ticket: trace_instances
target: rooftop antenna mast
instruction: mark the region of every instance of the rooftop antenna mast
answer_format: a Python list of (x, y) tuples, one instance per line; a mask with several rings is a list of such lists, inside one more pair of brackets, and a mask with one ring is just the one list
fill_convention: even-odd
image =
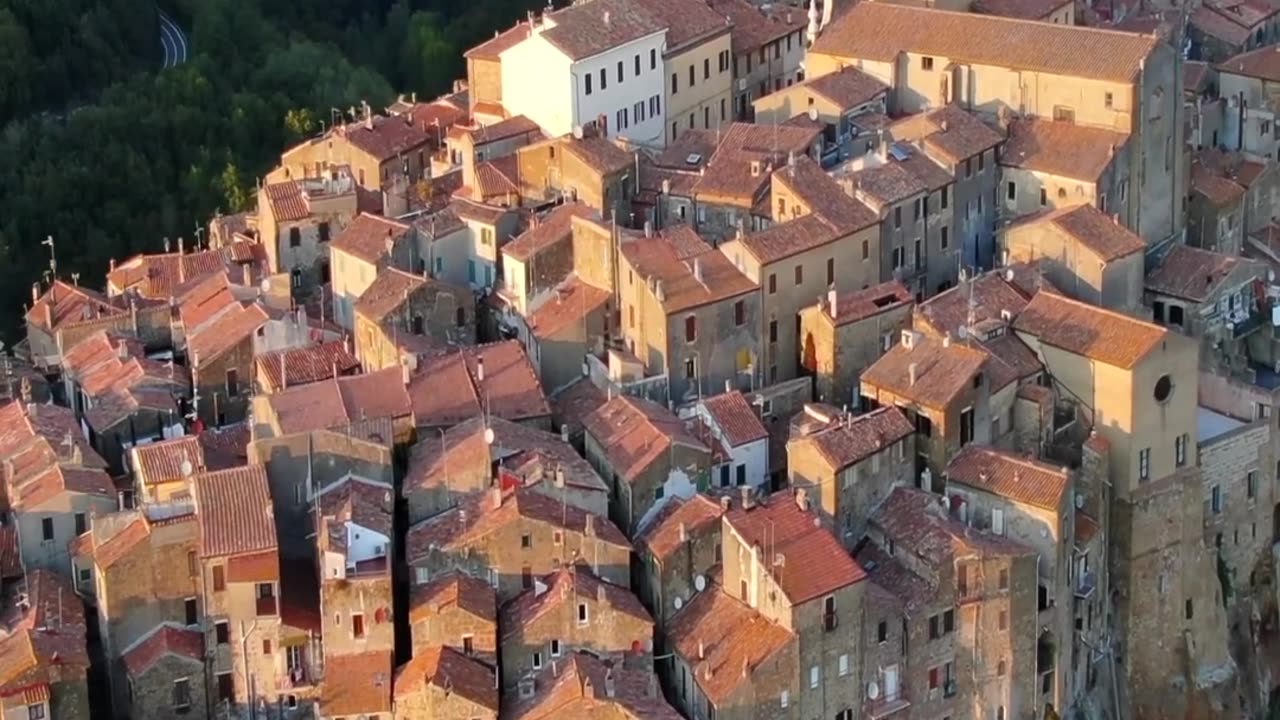
[(55, 280), (57, 276), (57, 271), (56, 252), (54, 239), (52, 235), (48, 235), (42, 244), (43, 244), (49, 247), (50, 255), (50, 261), (49, 265), (51, 274)]

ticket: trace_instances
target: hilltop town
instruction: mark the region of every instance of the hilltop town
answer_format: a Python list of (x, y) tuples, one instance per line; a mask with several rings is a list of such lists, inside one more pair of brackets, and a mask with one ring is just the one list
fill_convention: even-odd
[(1280, 534), (1280, 117), (1280, 2), (1213, 0), (1166, 10), (1044, 0), (755, 4), (750, 0), (581, 0), (528, 16), (465, 53), (467, 76), (435, 100), (406, 93), (385, 109), (363, 104), (281, 154), (248, 212), (214, 215), (197, 236), (109, 262), (101, 288), (57, 271), (31, 286), (22, 339), (0, 358), (0, 717), (18, 720), (515, 720), (607, 718), (622, 720), (1230, 720), (1265, 717), (1280, 675), (1275, 544)]

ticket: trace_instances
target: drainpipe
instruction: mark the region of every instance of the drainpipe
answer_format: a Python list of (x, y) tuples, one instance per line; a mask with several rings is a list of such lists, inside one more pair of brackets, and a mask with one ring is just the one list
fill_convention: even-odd
[(253, 623), (246, 632), (245, 627), (245, 622), (241, 621), (240, 625), (242, 634), (242, 658), (244, 670), (244, 674), (246, 686), (250, 689), (249, 702), (249, 716), (252, 720), (256, 720), (256, 706), (253, 688), (252, 677), (249, 667), (248, 641), (250, 634), (256, 630), (258, 622), (255, 616)]

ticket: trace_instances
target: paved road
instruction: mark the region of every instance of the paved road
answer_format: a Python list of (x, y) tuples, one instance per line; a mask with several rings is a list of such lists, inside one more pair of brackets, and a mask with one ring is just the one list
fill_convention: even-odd
[(182, 63), (188, 59), (188, 46), (186, 37), (182, 30), (174, 21), (161, 11), (157, 11), (159, 15), (163, 59), (162, 67), (173, 67)]

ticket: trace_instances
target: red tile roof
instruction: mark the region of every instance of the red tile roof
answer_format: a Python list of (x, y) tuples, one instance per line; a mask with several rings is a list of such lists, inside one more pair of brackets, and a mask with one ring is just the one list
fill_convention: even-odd
[[(896, 344), (862, 373), (861, 384), (883, 389), (929, 409), (944, 409), (971, 384), (973, 377), (985, 369), (988, 357), (985, 351), (963, 345), (960, 341), (945, 342), (930, 337), (918, 335), (910, 349), (901, 343)], [(915, 372), (914, 383), (911, 377), (913, 367)]]
[(386, 713), (392, 710), (392, 651), (375, 651), (346, 655), (330, 655), (325, 658), (325, 678), (320, 687), (319, 712), (324, 717), (351, 716), (375, 713)]
[(834, 471), (839, 471), (892, 446), (912, 434), (915, 428), (897, 407), (889, 406), (862, 415), (837, 417), (826, 427), (796, 439), (791, 442), (812, 444)]
[(498, 60), (502, 52), (518, 44), (529, 36), (529, 26), (527, 22), (520, 22), (505, 31), (494, 30), (494, 37), (466, 51), (463, 57), (487, 60)]
[(952, 164), (957, 164), (980, 153), (998, 146), (1005, 140), (1004, 136), (974, 115), (955, 105), (951, 104), (897, 120), (890, 127), (890, 133), (895, 140), (912, 142), (923, 145), (930, 154), (937, 153)]
[(1009, 230), (1041, 224), (1050, 224), (1104, 261), (1109, 262), (1144, 251), (1147, 246), (1143, 238), (1089, 204), (1079, 204), (1049, 211), (1020, 220)]
[(729, 258), (706, 243), (686, 224), (665, 229), (662, 233), (649, 237), (638, 235), (623, 236), (620, 251), (626, 262), (645, 283), (661, 283), (661, 295), (654, 290), (659, 305), (669, 314), (741, 297), (757, 291), (757, 285), (732, 263)]
[(411, 226), (376, 215), (361, 213), (339, 234), (330, 243), (331, 249), (343, 252), (371, 264), (376, 264), (389, 255), (394, 245), (401, 241), (412, 230)]
[(255, 359), (258, 382), (275, 392), (286, 387), (325, 380), (347, 373), (358, 367), (359, 361), (340, 340), (310, 346), (276, 351), (261, 354)]
[(719, 707), (742, 685), (751, 681), (750, 673), (796, 640), (794, 634), (728, 594), (717, 584), (713, 583), (704, 591), (695, 595), (685, 607), (672, 618), (667, 634), (673, 649), (690, 667), (693, 677), (705, 696)]
[(849, 110), (874, 100), (888, 91), (888, 87), (878, 79), (852, 66), (848, 66), (821, 76), (809, 78), (797, 86), (826, 99), (843, 110)]
[(300, 182), (290, 180), (282, 182), (269, 184), (264, 187), (274, 218), (278, 222), (292, 222), (306, 219), (310, 214), (310, 208), (306, 194)]
[(589, 284), (574, 274), (568, 280), (557, 287), (554, 296), (547, 298), (526, 315), (526, 322), (531, 333), (537, 338), (546, 340), (558, 337), (562, 332), (571, 328), (582, 333), (585, 340), (588, 333), (584, 325), (587, 318), (599, 311), (609, 303), (613, 295), (611, 291)]
[(602, 448), (612, 472), (627, 482), (634, 480), (674, 445), (678, 444), (708, 453), (710, 448), (692, 434), (684, 422), (662, 406), (645, 399), (620, 394), (583, 420), (584, 428)]
[(426, 685), (433, 685), (448, 694), (455, 693), (473, 703), (497, 713), (499, 705), (499, 696), (494, 670), (483, 663), (452, 648), (443, 646), (433, 646), (421, 650), (407, 663), (398, 668), (395, 675), (394, 690), (396, 699), (418, 692)]
[(167, 623), (155, 627), (124, 651), (122, 659), (130, 676), (136, 680), (156, 663), (168, 655), (186, 658), (194, 662), (203, 664), (203, 634), (197, 630), (182, 628)]
[(86, 670), (90, 664), (86, 646), (86, 626), (82, 604), (76, 601), (75, 590), (69, 578), (44, 569), (31, 569), (17, 590), (27, 595), (29, 608), (10, 624), (8, 634), (0, 638), (0, 698), (23, 696), (22, 704), (47, 700), (49, 683), (74, 679)]
[(844, 58), (889, 62), (902, 52), (941, 57), (958, 64), (984, 65), (1092, 80), (1131, 82), (1160, 41), (1158, 37), (1024, 20), (879, 3), (860, 3), (836, 18), (809, 51)]
[(541, 578), (535, 586), (522, 592), (502, 607), (499, 621), (504, 645), (508, 638), (520, 638), (542, 615), (558, 606), (575, 602), (580, 597), (592, 598), (606, 606), (595, 608), (596, 618), (612, 626), (615, 620), (603, 616), (607, 613), (618, 613), (652, 625), (653, 619), (640, 601), (628, 588), (612, 584), (597, 577), (584, 565), (573, 563)]
[(1165, 340), (1167, 331), (1162, 327), (1115, 312), (1072, 300), (1056, 293), (1041, 291), (1032, 300), (1017, 319), (1014, 326), (1018, 332), (1036, 337), (1042, 343), (1107, 364), (1126, 369), (1131, 368)]
[(403, 371), (398, 367), (389, 367), (382, 370), (337, 378), (337, 384), (349, 417), (353, 420), (362, 420), (368, 418), (409, 418), (412, 411), (410, 397), (403, 383)]
[[(548, 720), (552, 718), (589, 718), (606, 717), (618, 720), (681, 720), (681, 716), (665, 701), (653, 671), (630, 669), (617, 661), (601, 659), (586, 651), (578, 651), (559, 661), (553, 661), (547, 667), (528, 678), (533, 683), (534, 695), (528, 698), (512, 694), (502, 700), (503, 714), (511, 720)], [(611, 685), (614, 690), (611, 696), (607, 690)]]
[(740, 391), (735, 390), (702, 399), (702, 404), (723, 436), (723, 440), (728, 446), (736, 448), (755, 441), (767, 439), (769, 433), (760, 420), (755, 410)]
[(557, 426), (568, 429), (571, 434), (582, 431), (582, 420), (608, 402), (609, 398), (605, 391), (597, 386), (588, 377), (580, 377), (568, 385), (555, 392), (550, 400), (553, 411), (553, 418)]
[(5, 581), (22, 576), (23, 570), (18, 545), (16, 524), (0, 525), (0, 581)]
[(1076, 510), (1074, 514), (1074, 542), (1077, 547), (1087, 547), (1090, 542), (1096, 537), (1099, 527), (1098, 522), (1080, 510)]
[(1254, 278), (1264, 275), (1261, 264), (1237, 257), (1185, 245), (1177, 244), (1167, 254), (1160, 264), (1147, 275), (1145, 282), (1146, 291), (1171, 296), (1199, 303), (1209, 300), (1237, 268), (1251, 266), (1255, 268)]
[(122, 316), (127, 314), (127, 298), (122, 297), (110, 299), (98, 292), (57, 280), (49, 288), (33, 305), (25, 317), (28, 324), (51, 332), (66, 325), (73, 325), (89, 320), (112, 316)]
[(200, 363), (207, 363), (219, 357), (224, 353), (233, 349), (246, 340), (251, 340), (254, 333), (266, 323), (269, 318), (263, 308), (256, 304), (246, 305), (236, 301), (216, 317), (193, 331), (188, 326), (187, 339), (187, 350), (193, 365), (198, 368)]
[(408, 417), (411, 411), (410, 396), (403, 383), (403, 371), (398, 367), (393, 366), (371, 373), (343, 376), (305, 385), (293, 386), (270, 395), (268, 400), (283, 434), (345, 427), (349, 423), (382, 418), (396, 419)]
[(699, 493), (688, 499), (675, 495), (667, 501), (649, 523), (644, 526), (636, 537), (636, 546), (644, 548), (653, 556), (660, 559), (666, 558), (680, 547), (682, 530), (688, 538), (696, 538), (706, 533), (719, 533), (720, 519), (724, 512), (723, 506), (715, 499)]
[(199, 519), (201, 554), (203, 558), (254, 553), (277, 548), (275, 521), (265, 466), (257, 465), (199, 474), (194, 478), (195, 498)]
[(876, 212), (854, 197), (807, 156), (800, 155), (774, 173), (772, 179), (792, 194), (797, 202), (807, 206), (809, 212), (800, 218), (774, 224), (764, 231), (744, 235), (741, 239), (743, 246), (762, 263), (774, 262), (838, 240), (875, 224), (879, 218)]
[(514, 238), (502, 247), (502, 253), (520, 261), (524, 261), (558, 242), (570, 240), (572, 230), (572, 217), (592, 218), (596, 216), (596, 212), (584, 204), (577, 202), (572, 202), (557, 206), (544, 216), (535, 216), (527, 230)]
[(585, 59), (665, 30), (667, 26), (640, 3), (629, 0), (594, 0), (589, 4), (574, 5), (548, 14), (546, 24), (539, 35), (573, 60)]
[(1046, 20), (1053, 14), (1065, 6), (1070, 4), (1072, 0), (976, 0), (971, 7), (971, 11), (976, 13), (994, 15), (1031, 20)]
[(430, 143), (432, 137), (404, 118), (379, 116), (373, 116), (371, 129), (363, 122), (351, 123), (340, 126), (333, 133), (346, 138), (352, 145), (368, 154), (380, 162), (391, 160), (401, 155), (409, 154)]
[(948, 516), (944, 499), (930, 492), (899, 486), (872, 514), (870, 522), (892, 540), (898, 552), (910, 553), (931, 566), (936, 567), (950, 564), (957, 555), (980, 554), (1023, 556), (1034, 554), (1034, 550), (1012, 539), (974, 529)]
[[(191, 284), (211, 275), (236, 268), (237, 256), (251, 262), (256, 259), (252, 253), (253, 243), (238, 242), (222, 248), (184, 253), (145, 254), (135, 256), (117, 265), (107, 276), (108, 285), (113, 293), (121, 293), (129, 289), (135, 289), (144, 297), (166, 300), (171, 296), (179, 294)], [(243, 272), (237, 268), (237, 278)]]
[(110, 568), (119, 560), (127, 556), (129, 552), (143, 542), (149, 540), (150, 534), (149, 524), (142, 513), (135, 513), (133, 517), (108, 530), (114, 532), (100, 536), (99, 531), (93, 533), (92, 552), (94, 563), (103, 570)]
[(833, 320), (837, 326), (861, 321), (892, 310), (911, 306), (914, 302), (914, 296), (897, 280), (883, 283), (859, 290), (837, 294), (835, 313), (827, 300), (820, 301), (825, 316)]
[(497, 607), (495, 589), (486, 582), (461, 572), (456, 571), (439, 575), (426, 584), (413, 586), (410, 596), (409, 620), (412, 624), (438, 614), (443, 608), (456, 607), (476, 617), (492, 623), (497, 623)]
[(229, 558), (227, 564), (227, 579), (232, 582), (257, 582), (278, 581), (280, 577), (280, 567), (278, 553), (273, 549), (268, 551), (249, 554), (236, 555)]
[(1096, 181), (1113, 161), (1115, 154), (1123, 149), (1128, 140), (1127, 134), (1101, 128), (1088, 127), (1064, 121), (1033, 119), (1020, 119), (1011, 124), (1008, 138), (1000, 158), (1000, 165), (1081, 180)]
[(950, 459), (945, 470), (947, 480), (1013, 500), (1056, 512), (1060, 508), (1063, 497), (1071, 484), (1067, 469), (1019, 456), (1007, 451), (970, 444)]
[(1008, 280), (1009, 267), (993, 270), (961, 283), (915, 307), (915, 318), (931, 328), (938, 335), (950, 333), (954, 339), (959, 337), (961, 328), (967, 328), (991, 321), (1007, 322), (1004, 317), (1006, 313), (1012, 318), (1016, 318), (1026, 306), (1034, 293), (1025, 291), (1017, 281), (1017, 277), (1012, 281)]
[[(409, 389), (416, 425), (420, 427), (433, 427), (456, 424), (479, 414), (486, 405), (490, 415), (516, 421), (550, 416), (550, 409), (535, 371), (521, 343), (517, 339), (488, 344), (456, 348), (423, 358), (410, 382)], [(482, 364), (484, 381), (478, 379)]]
[(630, 548), (628, 541), (619, 529), (609, 521), (526, 488), (504, 492), (504, 498), (500, 506), (494, 507), (493, 500), (489, 492), (465, 499), (456, 506), (416, 524), (408, 530), (406, 541), (406, 555), (410, 563), (427, 555), (431, 548), (450, 550), (465, 547), (518, 518), (548, 525), (579, 534), (588, 534), (589, 528), (600, 541), (619, 547)]
[(773, 5), (770, 9), (745, 0), (711, 0), (713, 9), (731, 19), (733, 26), (731, 40), (733, 54), (738, 55), (758, 50), (767, 44), (793, 33), (797, 33), (797, 42), (804, 41), (800, 36), (806, 25), (806, 12), (791, 6)]
[(394, 494), (391, 485), (363, 479), (356, 476), (347, 477), (324, 488), (318, 496), (318, 508), (316, 516), (316, 530), (319, 546), (322, 550), (344, 554), (348, 552), (346, 523), (349, 522), (394, 541), (393, 520), (393, 508)]
[(746, 546), (769, 547), (774, 556), (784, 558), (786, 565), (770, 565), (770, 571), (793, 607), (861, 581), (867, 574), (843, 549), (832, 533), (817, 523), (817, 515), (811, 510), (801, 510), (798, 499), (787, 493), (776, 493), (768, 498), (757, 500), (750, 509), (735, 503), (724, 516), (725, 522), (742, 540)]
[(693, 195), (720, 203), (729, 203), (746, 208), (752, 207), (768, 185), (771, 169), (782, 167), (793, 152), (797, 156), (809, 153), (821, 133), (821, 128), (784, 125), (773, 127), (743, 123), (734, 123), (722, 132), (720, 143), (702, 170), (702, 174), (693, 186)]

